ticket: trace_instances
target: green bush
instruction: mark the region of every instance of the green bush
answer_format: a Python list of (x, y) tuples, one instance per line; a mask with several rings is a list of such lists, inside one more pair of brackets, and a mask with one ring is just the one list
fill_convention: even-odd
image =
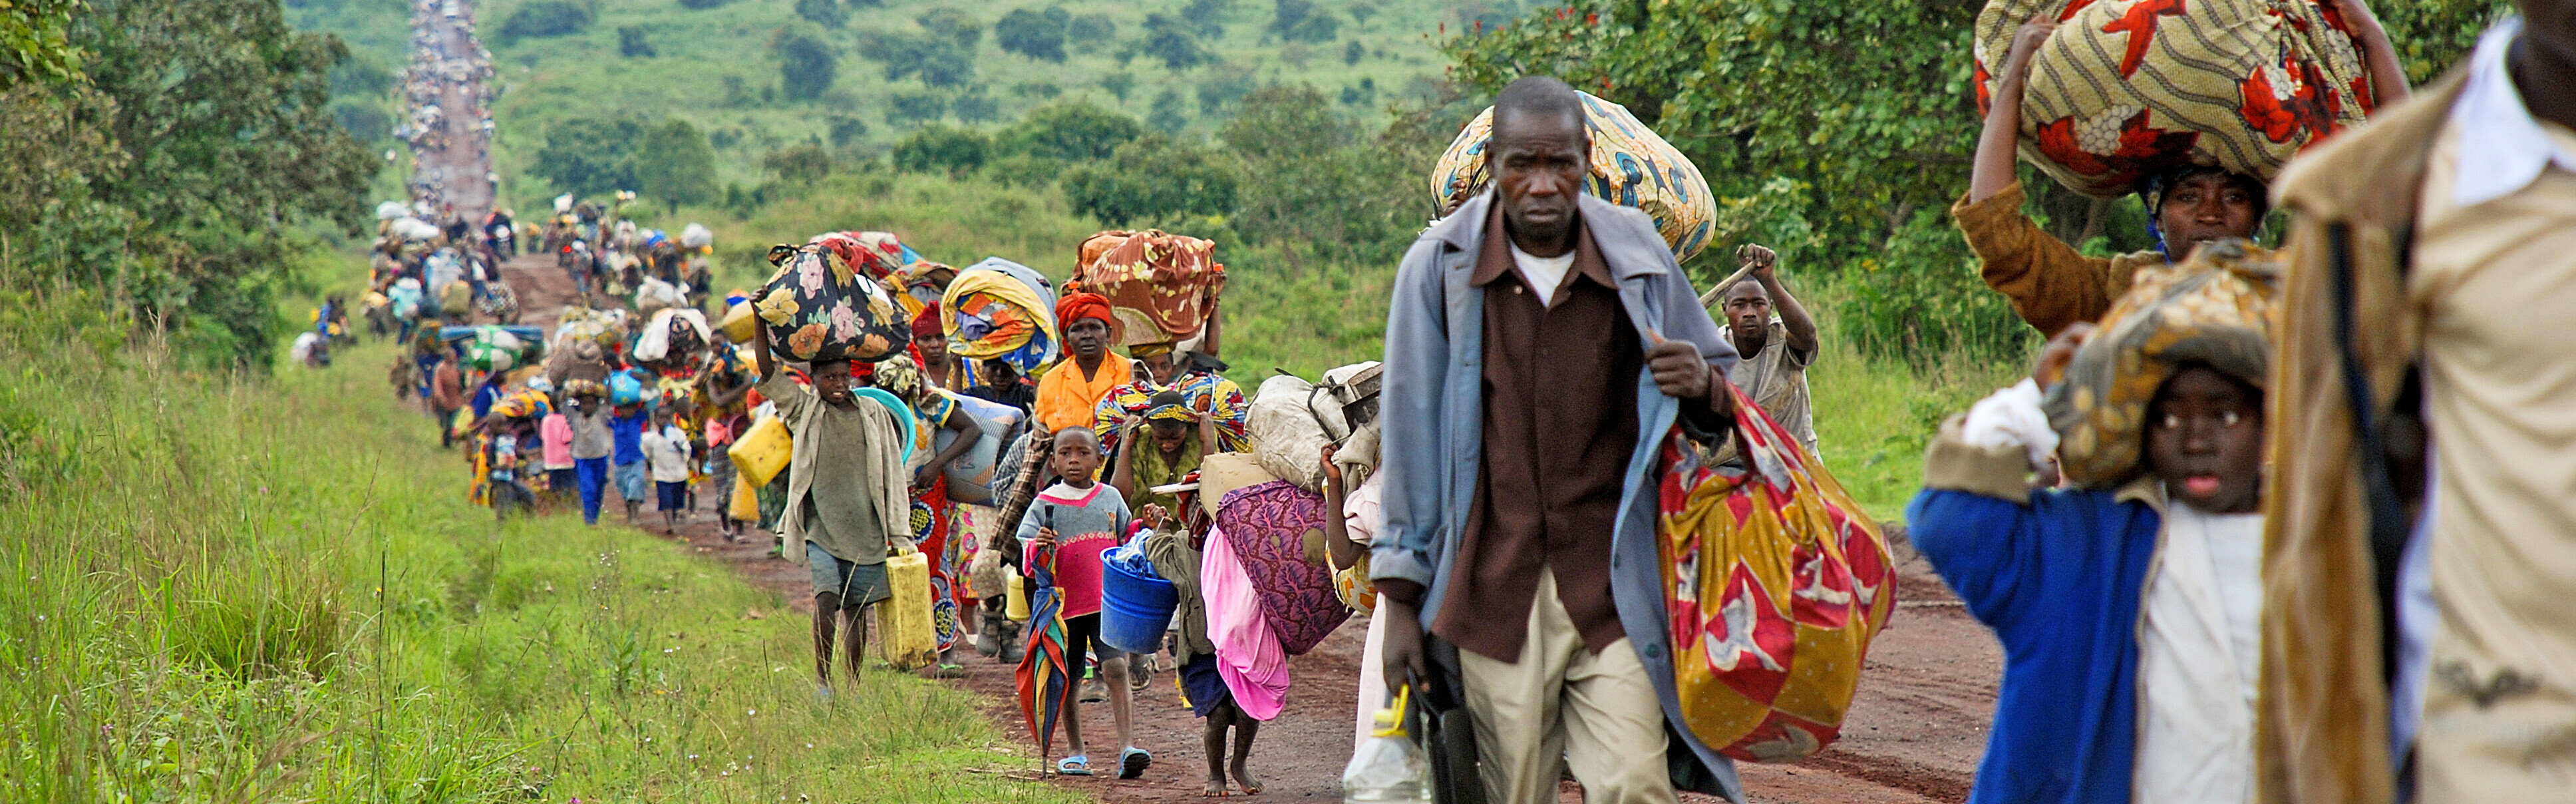
[(1007, 150), (1037, 157), (1074, 162), (1110, 158), (1120, 146), (1141, 136), (1145, 129), (1132, 117), (1079, 99), (1037, 107), (999, 135), (997, 144)]
[(498, 33), (502, 39), (545, 38), (565, 36), (580, 33), (592, 23), (592, 12), (583, 5), (565, 0), (534, 0), (513, 11), (503, 22)]
[(2036, 332), (2022, 322), (2005, 297), (1985, 285), (1978, 275), (1978, 263), (1943, 210), (1919, 210), (1891, 239), (1883, 258), (1867, 257), (1845, 266), (1852, 296), (1839, 320), (1839, 332), (1870, 356), (1927, 365), (1961, 356), (1980, 361), (2012, 361), (2038, 340)]
[(983, 165), (992, 153), (992, 138), (977, 130), (934, 125), (912, 133), (897, 143), (890, 156), (898, 170), (913, 171), (942, 170), (953, 176), (971, 172)]

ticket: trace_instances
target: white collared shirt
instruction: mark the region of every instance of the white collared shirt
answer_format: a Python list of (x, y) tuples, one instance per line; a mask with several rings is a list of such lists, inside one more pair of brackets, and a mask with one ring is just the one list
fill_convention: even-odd
[(1515, 243), (1509, 247), (1517, 269), (1543, 306), (1551, 306), (1556, 291), (1567, 275), (1575, 258), (1573, 249), (1555, 257), (1537, 257), (1518, 248)]
[(2565, 170), (2576, 171), (2576, 151), (2562, 145), (2531, 115), (2514, 83), (2507, 59), (2512, 43), (2518, 38), (2524, 24), (2518, 16), (2499, 23), (2483, 35), (2471, 59), (2471, 67), (2460, 96), (2450, 111), (2449, 121), (2462, 136), (2456, 183), (2452, 190), (2452, 202), (2459, 207), (2473, 206), (2514, 193), (2533, 183), (2551, 163)]

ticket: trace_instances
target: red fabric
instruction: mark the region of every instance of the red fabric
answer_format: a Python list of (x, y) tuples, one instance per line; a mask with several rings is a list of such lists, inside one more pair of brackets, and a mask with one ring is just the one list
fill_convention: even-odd
[(937, 301), (928, 302), (911, 323), (912, 336), (916, 339), (935, 336), (944, 338), (944, 328), (941, 317), (942, 307)]
[(1096, 293), (1076, 292), (1066, 296), (1059, 301), (1056, 308), (1056, 320), (1060, 330), (1058, 334), (1060, 340), (1066, 340), (1064, 333), (1074, 323), (1085, 318), (1097, 318), (1111, 327), (1113, 343), (1120, 327), (1107, 298)]

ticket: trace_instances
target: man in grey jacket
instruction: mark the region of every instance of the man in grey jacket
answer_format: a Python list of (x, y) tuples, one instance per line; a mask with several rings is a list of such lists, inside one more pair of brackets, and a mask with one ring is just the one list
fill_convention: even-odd
[(1498, 98), (1486, 157), (1495, 188), (1468, 202), (1416, 240), (1396, 277), (1386, 343), (1384, 417), (1385, 526), (1372, 545), (1372, 576), (1387, 604), (1386, 677), (1391, 685), (1431, 680), (1433, 653), (1459, 683), (1478, 743), (1479, 774), (1491, 803), (1553, 802), (1561, 760), (1594, 802), (1673, 802), (1677, 785), (1742, 800), (1733, 766), (1679, 725), (1654, 525), (1656, 448), (1676, 424), (1723, 433), (1732, 411), (1717, 379), (1736, 359), (1649, 218), (1582, 193), (1590, 149), (1580, 97), (1561, 81), (1534, 77), (1512, 83)]

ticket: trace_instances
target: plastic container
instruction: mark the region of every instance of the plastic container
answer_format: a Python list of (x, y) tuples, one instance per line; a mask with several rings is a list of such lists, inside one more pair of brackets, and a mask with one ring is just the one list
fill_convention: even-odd
[(792, 456), (792, 441), (782, 420), (774, 417), (759, 417), (742, 435), (730, 449), (729, 456), (751, 487), (765, 486), (787, 467)]
[(1401, 688), (1389, 706), (1375, 713), (1373, 735), (1355, 751), (1342, 777), (1345, 804), (1429, 804), (1433, 802), (1432, 768), (1427, 754), (1408, 734), (1403, 725), (1403, 715), (1409, 700), (1409, 687)]
[(1119, 562), (1104, 561), (1102, 600), (1101, 639), (1111, 646), (1132, 653), (1152, 653), (1159, 649), (1178, 603), (1177, 590), (1171, 583), (1159, 578), (1141, 576)]
[[(756, 494), (758, 485), (745, 476), (738, 476), (727, 509), (729, 518), (742, 522), (758, 522), (760, 518)], [(737, 466), (738, 475), (743, 474)]]
[(900, 670), (910, 670), (929, 666), (937, 661), (938, 637), (933, 623), (932, 596), (927, 555), (919, 552), (888, 556), (885, 563), (893, 595), (881, 613), (883, 645), (890, 664)]
[(1015, 568), (1007, 565), (1003, 568), (1005, 595), (1005, 610), (1006, 618), (1014, 622), (1027, 622), (1031, 617), (1030, 603), (1024, 578)]

